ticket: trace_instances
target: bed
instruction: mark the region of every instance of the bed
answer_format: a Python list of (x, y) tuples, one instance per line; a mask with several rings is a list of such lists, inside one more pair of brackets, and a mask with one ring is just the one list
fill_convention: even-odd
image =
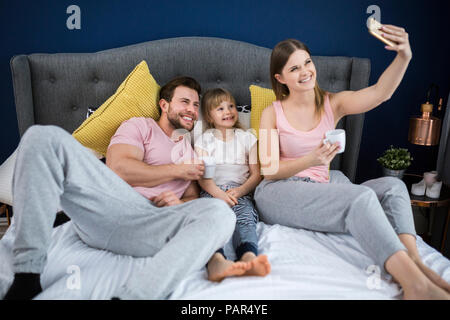
[[(240, 277), (228, 278), (219, 283), (214, 283), (207, 280), (206, 267), (191, 274), (181, 282), (168, 299), (187, 300), (304, 300), (377, 300), (400, 299), (402, 294), (400, 287), (388, 275), (371, 268), (372, 262), (352, 236), (343, 234), (328, 234), (304, 230), (298, 230), (278, 225), (269, 225), (259, 222), (257, 229), (261, 253), (267, 254), (272, 266), (272, 272), (267, 277)], [(70, 221), (54, 229), (51, 246), (48, 251), (48, 262), (41, 278), (43, 292), (34, 299), (40, 300), (65, 299), (75, 300), (82, 299), (109, 299), (116, 289), (125, 283), (131, 273), (151, 262), (151, 258), (134, 258), (91, 248), (81, 241)], [(14, 222), (0, 242), (0, 296), (3, 296), (13, 277), (11, 264)], [(418, 237), (417, 241), (419, 252), (425, 263), (445, 279), (450, 282), (450, 261)], [(225, 252), (229, 258), (236, 258), (230, 243), (225, 246)]]
[[(270, 88), (269, 73), (270, 49), (239, 41), (218, 38), (185, 37), (158, 40), (92, 53), (66, 53), (19, 55), (11, 58), (11, 65), (19, 130), (21, 135), (33, 124), (54, 124), (72, 133), (85, 118), (87, 109), (99, 105), (109, 97), (132, 69), (142, 60), (146, 60), (153, 76), (161, 84), (178, 75), (189, 75), (198, 80), (204, 89), (220, 86), (229, 90), (235, 95), (238, 105), (251, 105), (249, 86), (254, 85)], [(352, 236), (344, 234), (321, 233), (258, 222), (258, 230), (260, 252), (268, 255), (273, 271), (266, 277), (249, 277), (229, 278), (217, 284), (207, 281), (205, 268), (191, 274), (180, 283), (168, 298), (184, 300), (223, 299), (400, 299), (402, 291), (389, 275), (380, 272)], [(43, 292), (35, 299), (109, 299), (112, 293), (125, 282), (131, 273), (151, 262), (151, 258), (134, 258), (91, 248), (81, 242), (70, 221), (53, 229), (52, 243), (48, 251), (48, 262), (41, 278)], [(328, 91), (357, 90), (367, 86), (370, 72), (370, 61), (366, 58), (313, 56), (321, 87)], [(345, 129), (347, 134), (346, 152), (335, 157), (331, 165), (331, 170), (340, 170), (354, 183), (364, 119), (363, 114), (344, 117), (336, 127)], [(0, 242), (0, 298), (4, 295), (13, 277), (11, 264), (15, 225), (13, 217), (12, 224)], [(450, 261), (418, 237), (418, 248), (424, 262), (446, 280), (450, 282)], [(249, 113), (242, 111), (239, 116), (245, 127), (249, 127)], [(231, 258), (236, 257), (229, 242), (224, 251)]]

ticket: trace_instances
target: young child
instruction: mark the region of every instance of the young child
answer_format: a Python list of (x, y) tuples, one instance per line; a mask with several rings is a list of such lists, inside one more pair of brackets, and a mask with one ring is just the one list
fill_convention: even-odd
[(221, 199), (228, 203), (237, 216), (236, 228), (233, 237), (233, 245), (236, 251), (237, 258), (236, 262), (226, 259), (223, 249), (219, 249), (208, 262), (208, 280), (213, 281), (220, 281), (229, 276), (253, 275), (258, 276), (266, 276), (270, 271), (270, 265), (266, 255), (258, 255), (256, 227), (258, 220), (258, 215), (252, 201), (252, 193), (261, 180), (257, 154), (257, 138), (251, 133), (243, 130), (238, 118), (238, 114), (233, 96), (226, 90), (218, 88), (207, 91), (203, 96), (201, 108), (204, 122), (207, 130), (195, 141), (195, 150), (199, 157), (209, 156), (215, 158), (216, 166), (214, 178), (210, 179), (203, 178), (198, 181), (202, 189), (200, 197), (213, 197)]

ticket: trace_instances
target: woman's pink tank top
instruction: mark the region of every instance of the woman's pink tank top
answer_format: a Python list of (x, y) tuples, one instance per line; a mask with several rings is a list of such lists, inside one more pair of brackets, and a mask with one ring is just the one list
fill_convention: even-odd
[[(329, 130), (335, 129), (334, 116), (329, 101), (329, 95), (325, 95), (324, 102), (324, 112), (318, 126), (310, 131), (300, 131), (292, 127), (287, 120), (280, 101), (275, 101), (273, 104), (276, 114), (276, 125), (279, 135), (280, 161), (293, 160), (304, 156), (319, 146), (320, 142), (325, 138), (325, 133)], [(329, 182), (329, 167), (324, 165), (311, 167), (303, 171), (297, 173), (295, 176), (302, 177), (308, 177), (318, 182), (327, 183)]]

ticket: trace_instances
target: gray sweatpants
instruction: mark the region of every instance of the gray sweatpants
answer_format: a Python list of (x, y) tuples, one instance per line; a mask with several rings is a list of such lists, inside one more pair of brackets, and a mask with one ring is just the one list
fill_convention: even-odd
[(181, 280), (192, 271), (202, 268), (218, 248), (223, 247), (233, 234), (236, 219), (233, 212), (224, 201), (216, 199), (198, 199), (175, 206), (159, 208), (155, 206), (100, 161), (63, 129), (53, 126), (33, 126), (27, 130), (20, 142), (13, 180), (13, 192), (16, 233), (14, 245), (14, 272), (42, 273), (46, 262), (46, 254), (51, 238), (53, 222), (58, 208), (62, 208), (71, 219), (76, 231), (84, 242), (92, 247), (106, 250), (119, 254), (141, 257), (153, 257), (144, 270), (133, 273), (122, 288), (115, 295), (125, 299), (165, 299)]
[(385, 177), (367, 181), (360, 185), (352, 184), (342, 172), (333, 170), (330, 173), (330, 183), (317, 183), (307, 178), (293, 177), (281, 180), (263, 180), (256, 189), (254, 197), (261, 221), (271, 224), (278, 224), (296, 228), (302, 228), (320, 232), (349, 233), (359, 242), (361, 246), (384, 272), (386, 260), (397, 251), (406, 249), (397, 236), (404, 233), (416, 236), (409, 195), (406, 186), (401, 180), (391, 177)]

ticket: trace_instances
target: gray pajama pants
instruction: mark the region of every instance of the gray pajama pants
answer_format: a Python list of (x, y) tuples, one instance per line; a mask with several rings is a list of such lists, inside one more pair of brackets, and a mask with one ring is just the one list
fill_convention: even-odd
[(386, 260), (397, 251), (406, 249), (397, 236), (404, 233), (416, 236), (409, 195), (406, 186), (401, 180), (391, 177), (385, 177), (367, 181), (360, 185), (352, 184), (342, 172), (331, 170), (331, 183), (317, 183), (307, 178), (293, 177), (281, 180), (263, 180), (256, 189), (254, 197), (261, 221), (270, 224), (278, 224), (296, 228), (302, 228), (320, 232), (349, 233), (359, 242), (361, 246), (382, 270), (386, 272), (385, 267)]
[(42, 273), (46, 262), (46, 254), (51, 240), (52, 228), (56, 213), (59, 207), (70, 217), (75, 228), (81, 239), (91, 247), (107, 250), (118, 254), (152, 258), (144, 269), (131, 275), (126, 284), (115, 295), (125, 299), (165, 299), (182, 279), (191, 272), (203, 267), (218, 248), (223, 247), (233, 234), (236, 220), (234, 213), (224, 201), (216, 199), (198, 199), (175, 206), (159, 208), (137, 192), (65, 131), (55, 126), (33, 126), (27, 130), (20, 142), (13, 181), (14, 212), (16, 227), (16, 235), (13, 252), (14, 256), (13, 266), (15, 272)]

